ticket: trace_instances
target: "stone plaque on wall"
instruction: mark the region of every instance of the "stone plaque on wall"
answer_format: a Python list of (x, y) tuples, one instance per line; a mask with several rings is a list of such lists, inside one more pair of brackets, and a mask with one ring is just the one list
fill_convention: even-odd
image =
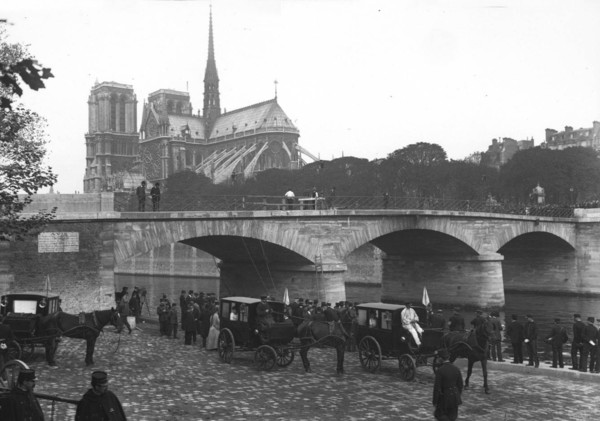
[(75, 252), (79, 252), (79, 232), (46, 232), (38, 234), (38, 253), (56, 253)]

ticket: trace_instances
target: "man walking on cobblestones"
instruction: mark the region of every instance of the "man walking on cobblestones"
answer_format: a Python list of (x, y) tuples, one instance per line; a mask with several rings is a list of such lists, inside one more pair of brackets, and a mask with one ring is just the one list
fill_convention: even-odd
[(571, 351), (572, 365), (571, 370), (579, 370), (580, 366), (579, 362), (579, 358), (581, 357), (583, 346), (583, 332), (585, 325), (581, 319), (580, 314), (574, 314), (573, 335), (573, 339), (571, 345)]
[(435, 407), (434, 417), (440, 421), (453, 421), (457, 419), (458, 415), (458, 408), (462, 403), (461, 395), (463, 390), (463, 381), (461, 373), (458, 368), (448, 361), (450, 354), (443, 348), (437, 355), (444, 361), (438, 369), (435, 376), (433, 395), (433, 404)]

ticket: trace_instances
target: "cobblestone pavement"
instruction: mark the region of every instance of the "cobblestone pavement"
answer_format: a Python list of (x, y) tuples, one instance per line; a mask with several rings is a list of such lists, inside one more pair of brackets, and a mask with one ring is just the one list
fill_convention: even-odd
[[(131, 335), (117, 335), (110, 326), (99, 339), (96, 347), (94, 367), (88, 368), (84, 365), (85, 342), (73, 339), (63, 339), (57, 353), (58, 368), (50, 368), (43, 361), (43, 352), (39, 351), (30, 365), (37, 370), (39, 380), (35, 391), (78, 400), (89, 387), (90, 374), (96, 368), (109, 372), (109, 388), (119, 396), (130, 420), (326, 420), (432, 420), (433, 407), (431, 403), (433, 376), (431, 367), (419, 367), (415, 381), (407, 382), (400, 379), (397, 362), (384, 360), (381, 371), (372, 375), (361, 368), (357, 353), (346, 353), (345, 376), (335, 375), (335, 351), (328, 349), (314, 349), (309, 352), (313, 373), (305, 374), (299, 356), (290, 366), (260, 373), (253, 367), (253, 352), (236, 353), (232, 365), (222, 363), (215, 351), (205, 351), (196, 346), (184, 346), (182, 338), (175, 340), (159, 337), (156, 325), (141, 324), (142, 331), (136, 331)], [(490, 395), (483, 394), (481, 369), (476, 367), (471, 380), (471, 388), (464, 393), (459, 419), (478, 421), (494, 420), (591, 420), (600, 418), (598, 382), (511, 372), (492, 368), (489, 373)], [(539, 374), (551, 370), (540, 368)], [(65, 419), (63, 414), (55, 419)]]

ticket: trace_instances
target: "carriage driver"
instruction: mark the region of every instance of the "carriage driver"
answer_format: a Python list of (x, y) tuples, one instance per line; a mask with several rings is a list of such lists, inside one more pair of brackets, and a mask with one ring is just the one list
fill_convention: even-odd
[(402, 324), (403, 328), (410, 332), (417, 346), (421, 345), (420, 337), (423, 331), (423, 330), (419, 324), (419, 318), (414, 309), (412, 309), (412, 303), (407, 302), (404, 309), (402, 310), (401, 315)]
[(271, 326), (274, 322), (272, 314), (272, 310), (270, 306), (267, 301), (268, 297), (266, 296), (261, 296), (261, 302), (257, 305), (256, 309), (257, 319), (257, 329), (258, 333), (260, 333), (262, 337), (266, 338), (267, 329)]

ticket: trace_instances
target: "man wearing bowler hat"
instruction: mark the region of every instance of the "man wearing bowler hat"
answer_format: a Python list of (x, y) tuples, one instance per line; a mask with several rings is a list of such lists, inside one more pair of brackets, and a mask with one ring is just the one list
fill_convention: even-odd
[(93, 371), (91, 378), (91, 382), (92, 388), (87, 391), (79, 402), (77, 406), (75, 421), (93, 421), (97, 420), (110, 421), (126, 421), (126, 417), (120, 401), (112, 392), (108, 390), (108, 384), (107, 373), (103, 371)]
[(2, 415), (2, 419), (24, 421), (44, 421), (44, 415), (37, 399), (33, 394), (36, 382), (35, 370), (31, 369), (22, 369), (19, 373), (16, 386), (11, 391), (9, 395), (8, 405), (3, 405), (2, 411), (0, 415)]

